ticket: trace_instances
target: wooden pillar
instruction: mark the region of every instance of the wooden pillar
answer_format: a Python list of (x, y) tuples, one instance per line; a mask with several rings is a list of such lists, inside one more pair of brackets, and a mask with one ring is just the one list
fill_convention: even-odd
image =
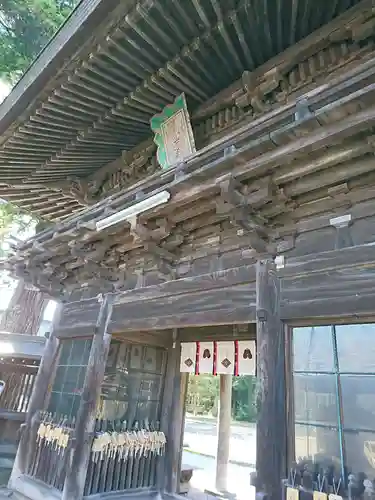
[(181, 374), (179, 369), (180, 363), (181, 344), (177, 337), (177, 332), (174, 332), (173, 344), (168, 353), (168, 359), (165, 384), (164, 389), (163, 404), (161, 422), (161, 429), (166, 435), (167, 441), (166, 454), (163, 460), (159, 462), (157, 482), (159, 491), (167, 491), (174, 494), (178, 492), (180, 472), (180, 463), (182, 444), (182, 440), (184, 417), (184, 410), (187, 386), (187, 374)]
[(284, 328), (280, 318), (280, 282), (277, 276), (274, 262), (271, 258), (257, 261), (256, 274), (257, 296), (256, 314), (257, 318), (257, 348), (258, 406), (256, 476), (257, 493), (265, 493), (268, 500), (279, 500), (281, 496), (281, 480), (285, 477), (286, 471), (287, 436), (285, 363)]
[(80, 500), (83, 496), (86, 476), (95, 424), (97, 402), (100, 395), (101, 387), (104, 376), (105, 368), (111, 341), (111, 335), (107, 333), (107, 329), (112, 310), (113, 295), (107, 295), (102, 302), (97, 322), (86, 373), (81, 402), (76, 422), (73, 445), (70, 451), (70, 459), (62, 496), (62, 500)]
[(216, 461), (216, 489), (221, 492), (226, 492), (227, 490), (228, 468), (230, 447), (231, 425), (231, 414), (232, 392), (232, 375), (220, 375), (220, 393), (218, 419), (218, 439)]
[(188, 385), (189, 375), (188, 373), (178, 373), (175, 379), (173, 392), (175, 404), (173, 411), (173, 416), (171, 421), (170, 438), (171, 436), (169, 451), (169, 461), (170, 467), (169, 471), (166, 490), (174, 494), (179, 492), (180, 488), (180, 479), (182, 456), (185, 419), (186, 399)]
[(25, 423), (21, 426), (21, 436), (8, 487), (12, 488), (18, 478), (26, 472), (28, 467), (28, 463), (35, 449), (36, 443), (36, 434), (39, 423), (38, 412), (44, 409), (45, 402), (59, 351), (59, 339), (55, 336), (54, 332), (59, 324), (64, 304), (60, 304), (54, 316), (52, 331), (47, 339), (42, 359), (38, 371), (30, 401), (28, 407)]

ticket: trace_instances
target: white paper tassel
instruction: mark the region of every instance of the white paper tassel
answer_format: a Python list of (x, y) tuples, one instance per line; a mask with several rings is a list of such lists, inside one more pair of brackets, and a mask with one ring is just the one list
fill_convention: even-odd
[(216, 374), (234, 374), (235, 353), (234, 348), (234, 341), (222, 342), (218, 341), (217, 344), (216, 369)]
[(238, 375), (255, 375), (256, 363), (256, 352), (255, 341), (238, 341)]
[(180, 371), (183, 373), (195, 373), (196, 365), (196, 342), (189, 343), (181, 343), (181, 352)]

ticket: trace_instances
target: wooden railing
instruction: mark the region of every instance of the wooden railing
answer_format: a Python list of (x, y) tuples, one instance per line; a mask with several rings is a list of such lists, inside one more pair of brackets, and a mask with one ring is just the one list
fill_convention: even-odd
[(0, 379), (5, 383), (3, 391), (0, 396), (0, 410), (5, 410), (11, 412), (15, 412), (26, 413), (28, 408), (36, 377), (37, 367), (23, 367), (21, 371), (6, 372), (0, 373)]
[[(165, 436), (158, 432), (158, 423), (147, 424), (147, 432), (144, 425), (141, 432), (137, 424), (131, 430), (126, 428), (126, 423), (97, 420), (95, 435), (90, 437), (92, 449), (87, 471), (84, 495), (87, 496), (96, 494), (144, 488), (152, 489), (156, 487), (156, 471), (165, 447), (129, 445), (129, 441), (123, 447), (115, 445), (124, 435), (137, 437), (137, 432), (147, 436), (154, 435)], [(66, 419), (58, 418), (54, 415), (44, 413), (36, 416), (32, 425), (34, 440), (28, 452), (26, 475), (57, 489), (63, 491), (69, 467), (71, 447), (74, 442), (74, 419), (70, 422)], [(99, 452), (95, 447), (98, 437), (104, 436), (113, 438), (112, 445), (101, 447)]]
[(37, 433), (34, 444), (31, 448), (31, 452), (29, 456), (26, 473), (30, 477), (37, 479), (61, 491), (63, 490), (68, 467), (70, 450), (74, 431), (75, 421), (70, 422), (65, 419), (58, 418), (54, 415), (46, 414), (42, 414), (38, 419), (37, 424), (33, 426)]

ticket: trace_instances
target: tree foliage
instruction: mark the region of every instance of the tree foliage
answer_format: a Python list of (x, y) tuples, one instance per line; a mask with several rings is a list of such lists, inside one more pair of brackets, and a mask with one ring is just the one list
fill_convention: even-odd
[(6, 232), (10, 231), (14, 225), (17, 225), (17, 229), (21, 232), (28, 228), (32, 221), (32, 216), (23, 213), (16, 207), (10, 203), (0, 203), (0, 234)]
[[(219, 391), (219, 377), (210, 375), (200, 375), (198, 376), (190, 376), (189, 381), (187, 399), (187, 412), (198, 415), (216, 415), (218, 407)], [(252, 422), (256, 422), (257, 413), (255, 397), (256, 383), (256, 377), (252, 376), (241, 376), (232, 378), (232, 415), (234, 420)]]
[(80, 0), (0, 0), (0, 77), (4, 78), (13, 83), (20, 77), (52, 37), (68, 16), (73, 8), (78, 4)]
[(210, 375), (200, 375), (198, 376), (190, 376), (189, 379), (187, 399), (187, 411), (196, 414), (214, 414), (217, 408), (217, 404), (219, 392), (219, 377), (215, 377)]
[(256, 421), (257, 412), (255, 396), (256, 388), (256, 377), (252, 376), (240, 376), (233, 379), (232, 397), (233, 401), (233, 415), (235, 420), (242, 421), (252, 422)]

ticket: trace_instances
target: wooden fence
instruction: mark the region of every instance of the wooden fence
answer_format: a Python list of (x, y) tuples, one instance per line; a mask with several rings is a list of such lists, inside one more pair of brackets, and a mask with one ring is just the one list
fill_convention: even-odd
[[(140, 447), (137, 451), (128, 453), (121, 449), (108, 450), (104, 453), (92, 451), (86, 478), (85, 495), (91, 495), (99, 493), (103, 493), (143, 488), (152, 488), (156, 487), (156, 471), (160, 458), (161, 453), (150, 450), (146, 451)], [(96, 426), (96, 437), (106, 432), (110, 434), (116, 433), (118, 437), (122, 431), (129, 432), (136, 432), (137, 426), (132, 430), (126, 430), (126, 423), (120, 422), (111, 422), (104, 420), (98, 420)], [(158, 430), (158, 422), (146, 425), (151, 430)]]
[(0, 395), (0, 411), (26, 413), (27, 411), (34, 385), (38, 369), (38, 362), (33, 361), (29, 363), (25, 359), (14, 362), (2, 363), (0, 365), (0, 379), (2, 382), (3, 389)]

